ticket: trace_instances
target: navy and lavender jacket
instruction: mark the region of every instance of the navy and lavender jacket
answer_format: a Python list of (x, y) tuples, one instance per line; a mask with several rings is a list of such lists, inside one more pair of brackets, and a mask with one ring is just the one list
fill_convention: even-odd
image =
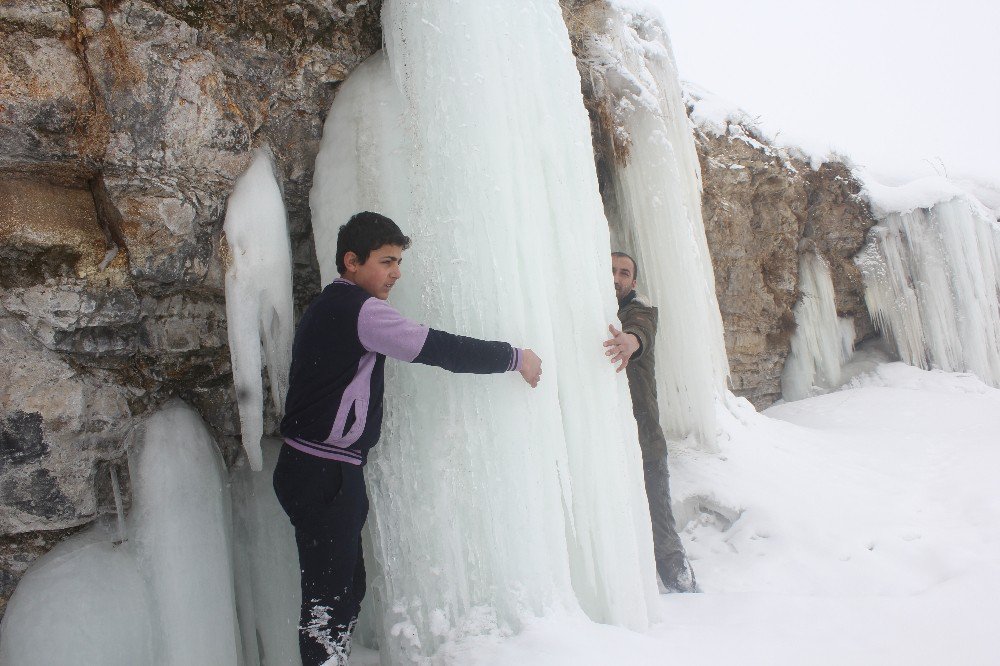
[(384, 369), (385, 356), (435, 366), (454, 372), (486, 374), (520, 370), (522, 351), (507, 343), (484, 341), (432, 329), (404, 317), (384, 301), (372, 296), (350, 281), (339, 277), (326, 287), (304, 312), (295, 335), (285, 413), (280, 430), (286, 444), (300, 451), (322, 458), (364, 466), (369, 451), (379, 440), (383, 415)]

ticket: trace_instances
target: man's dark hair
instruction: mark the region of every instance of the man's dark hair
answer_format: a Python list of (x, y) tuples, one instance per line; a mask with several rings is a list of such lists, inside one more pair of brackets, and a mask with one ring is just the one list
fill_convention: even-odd
[(361, 263), (366, 262), (372, 252), (385, 245), (399, 245), (405, 250), (410, 247), (411, 241), (390, 218), (377, 213), (365, 211), (353, 215), (347, 223), (340, 227), (337, 240), (336, 263), (339, 274), (347, 272), (344, 258), (347, 252), (354, 252)]
[(637, 280), (639, 272), (638, 264), (634, 258), (628, 254), (623, 252), (611, 252), (613, 257), (623, 258), (627, 258), (632, 262), (633, 266), (633, 279)]

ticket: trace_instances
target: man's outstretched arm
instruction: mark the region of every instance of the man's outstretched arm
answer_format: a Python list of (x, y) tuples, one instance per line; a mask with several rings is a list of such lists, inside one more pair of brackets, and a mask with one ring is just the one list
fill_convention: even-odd
[(631, 307), (624, 311), (624, 315), (622, 319), (622, 331), (617, 329), (612, 325), (608, 326), (612, 337), (603, 343), (606, 348), (605, 355), (611, 357), (612, 363), (621, 363), (615, 371), (619, 372), (626, 368), (630, 361), (637, 360), (647, 353), (651, 353), (657, 329), (658, 311), (653, 307)]
[(541, 373), (541, 360), (529, 349), (519, 349), (506, 342), (481, 340), (433, 329), (407, 318), (379, 298), (370, 298), (362, 306), (358, 321), (358, 337), (365, 349), (387, 355), (400, 360), (436, 366), (453, 372), (483, 374), (518, 371), (532, 387), (537, 386)]

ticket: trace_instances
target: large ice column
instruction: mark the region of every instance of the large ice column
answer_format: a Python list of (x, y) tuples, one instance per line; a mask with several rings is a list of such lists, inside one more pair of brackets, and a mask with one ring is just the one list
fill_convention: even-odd
[(116, 533), (99, 525), (68, 540), (36, 562), (19, 585), (6, 610), (0, 644), (0, 662), (7, 666), (72, 664), (189, 666), (193, 664), (240, 665), (242, 657), (237, 627), (231, 551), (228, 487), (218, 449), (195, 411), (179, 402), (159, 410), (147, 421), (140, 440), (129, 458), (134, 501), (127, 521), (129, 540), (113, 546)]
[(234, 600), (235, 596), (229, 536), (230, 528), (230, 503), (222, 459), (209, 433), (195, 411), (181, 403), (172, 403), (146, 421), (142, 444), (129, 460), (135, 498), (129, 518), (136, 551), (158, 611), (155, 651), (162, 666), (189, 666), (193, 664), (236, 664), (240, 651)]
[(275, 178), (270, 153), (261, 148), (244, 175), (238, 180), (228, 201), (224, 229), (230, 257), (225, 279), (227, 322), (232, 364), (240, 417), (243, 444), (252, 468), (259, 471), (262, 465), (260, 443), (263, 430), (262, 345), (270, 382), (271, 395), (276, 411), (281, 414), (287, 389), (293, 335), (291, 255), (286, 216), (279, 186)]
[(233, 471), (232, 491), (234, 510), (234, 551), (237, 577), (236, 588), (245, 666), (298, 664), (299, 652), (297, 628), (301, 598), (299, 569), (294, 530), (277, 500), (272, 487), (272, 476), (282, 441), (265, 438), (262, 442), (264, 473), (252, 472), (246, 464)]
[(721, 316), (714, 288), (715, 280), (701, 213), (700, 169), (667, 32), (658, 20), (617, 3), (596, 3), (584, 11), (601, 12), (581, 47), (584, 63), (601, 74), (607, 94), (613, 158), (610, 173), (614, 205), (610, 211), (613, 245), (638, 259), (640, 290), (647, 292), (660, 311), (656, 350), (657, 384), (662, 426), (668, 435), (678, 439), (692, 436), (703, 447), (713, 449), (716, 435), (716, 407), (725, 398), (728, 367)]
[(866, 303), (876, 325), (885, 336), (893, 341), (901, 358), (906, 362), (920, 367), (972, 372), (991, 385), (1000, 387), (1000, 227), (987, 209), (969, 196), (957, 196), (947, 201), (903, 213), (889, 213), (872, 229), (868, 243), (856, 260), (864, 277)]
[(796, 330), (791, 339), (791, 350), (785, 364), (782, 379), (782, 396), (788, 400), (797, 400), (840, 386), (842, 368), (853, 350), (854, 330), (852, 321), (837, 317), (834, 288), (828, 264), (821, 256), (813, 252), (807, 252), (799, 258), (799, 283), (800, 299), (795, 308)]
[(373, 546), (384, 575), (375, 585), (381, 599), (383, 659), (401, 660), (433, 653), (442, 642), (471, 634), (516, 632), (523, 616), (579, 606), (596, 620), (643, 628), (656, 608), (651, 543), (635, 430), (624, 375), (615, 375), (600, 346), (617, 311), (610, 279), (609, 234), (600, 199), (579, 80), (558, 3), (554, 2), (387, 2), (382, 12), (387, 56), (377, 55), (356, 70), (340, 90), (327, 121), (311, 199), (318, 257), (325, 281), (332, 277), (335, 231), (354, 211), (372, 209), (393, 216), (414, 240), (391, 300), (403, 313), (446, 330), (533, 347), (545, 361), (542, 385), (532, 392), (516, 374), (487, 377), (449, 375), (436, 368), (387, 364), (387, 408), (382, 440), (369, 463)]

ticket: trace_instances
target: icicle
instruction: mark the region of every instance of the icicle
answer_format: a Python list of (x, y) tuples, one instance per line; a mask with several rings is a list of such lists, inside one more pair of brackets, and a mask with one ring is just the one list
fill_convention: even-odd
[(261, 346), (266, 362), (274, 407), (281, 414), (287, 389), (293, 334), (291, 256), (286, 217), (279, 186), (275, 179), (269, 151), (258, 150), (248, 170), (237, 182), (228, 203), (224, 229), (231, 259), (225, 280), (228, 333), (244, 448), (253, 469), (259, 471), (262, 467), (260, 440), (263, 433), (263, 400)]
[(117, 523), (117, 537), (115, 541), (115, 545), (119, 545), (127, 541), (127, 534), (125, 524), (125, 515), (117, 467), (114, 465), (110, 465), (109, 470), (116, 511)]
[(841, 382), (841, 369), (853, 350), (853, 323), (848, 320), (839, 320), (836, 310), (834, 287), (828, 265), (822, 257), (812, 252), (807, 252), (800, 257), (799, 278), (800, 299), (795, 308), (796, 330), (791, 339), (791, 351), (786, 361), (782, 377), (782, 387), (783, 397), (788, 400), (798, 400), (839, 386)]
[(864, 277), (866, 303), (876, 325), (885, 337), (893, 341), (900, 356), (905, 362), (919, 367), (972, 372), (991, 385), (1000, 387), (1000, 226), (980, 204), (965, 195), (925, 208), (903, 213), (890, 213), (871, 231), (868, 244), (855, 260)]

